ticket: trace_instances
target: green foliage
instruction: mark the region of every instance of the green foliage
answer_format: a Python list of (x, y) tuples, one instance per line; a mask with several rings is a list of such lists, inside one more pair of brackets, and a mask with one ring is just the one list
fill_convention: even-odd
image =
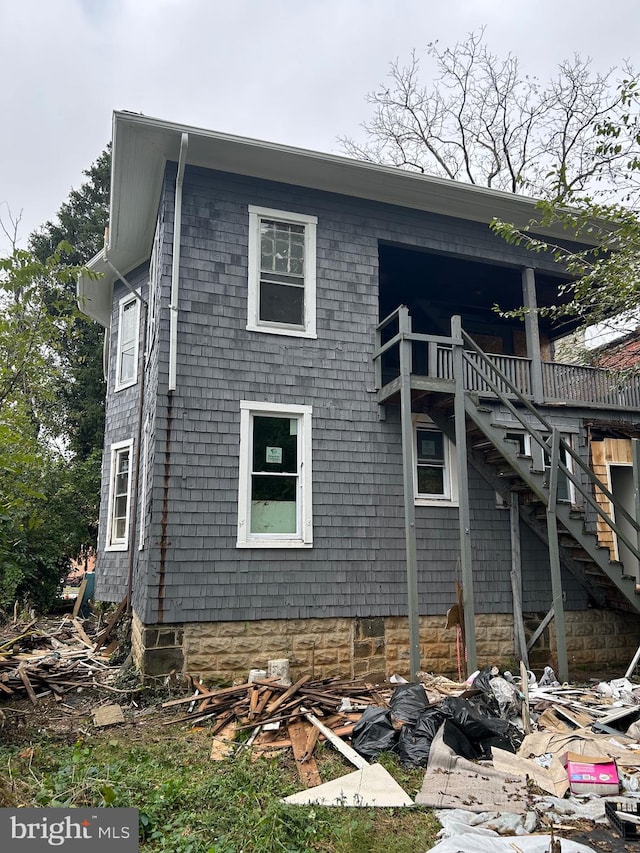
[[(624, 108), (623, 114), (614, 119), (610, 116), (595, 125), (593, 129), (599, 140), (598, 152), (604, 156), (624, 156), (623, 170), (618, 175), (619, 198), (612, 202), (602, 202), (600, 192), (588, 196), (575, 192), (567, 194), (562, 201), (552, 200), (540, 201), (537, 205), (537, 215), (523, 228), (496, 219), (492, 224), (493, 230), (512, 244), (521, 245), (533, 253), (546, 253), (564, 267), (572, 279), (560, 288), (558, 304), (539, 309), (539, 313), (558, 319), (565, 317), (579, 318), (582, 327), (612, 322), (613, 328), (619, 327), (620, 321), (636, 313), (640, 303), (640, 90), (635, 79), (622, 82), (619, 92), (619, 99)], [(600, 176), (603, 192), (611, 188), (605, 173)], [(556, 239), (542, 237), (543, 233), (555, 233), (561, 236)]]
[[(140, 812), (141, 851), (148, 853), (297, 853), (312, 850), (339, 853), (369, 853), (373, 851), (401, 853), (431, 848), (439, 827), (431, 813), (418, 808), (410, 810), (360, 809), (317, 807), (290, 807), (280, 799), (300, 788), (295, 769), (288, 758), (252, 761), (249, 755), (242, 753), (221, 763), (209, 761), (210, 740), (206, 735), (182, 732), (171, 737), (138, 739), (132, 747), (130, 737), (113, 733), (107, 737), (78, 741), (70, 747), (46, 739), (31, 752), (0, 746), (0, 773), (4, 765), (21, 783), (19, 792), (24, 805), (136, 807)], [(354, 768), (339, 761), (334, 766), (334, 777), (351, 772)], [(389, 757), (384, 762), (396, 776), (400, 767)], [(329, 752), (327, 748), (317, 756), (321, 767)], [(425, 771), (414, 771), (415, 782), (422, 779)]]
[(30, 238), (28, 251), (15, 247), (9, 256), (0, 260), (0, 500), (0, 609), (10, 607), (16, 599), (24, 600), (44, 610), (55, 600), (70, 561), (96, 545), (101, 456), (103, 439), (105, 386), (102, 375), (102, 330), (78, 312), (75, 296), (76, 282), (82, 266), (100, 249), (107, 220), (110, 174), (110, 152), (108, 148), (85, 174), (88, 179), (61, 207), (55, 222), (48, 222)]
[[(60, 356), (68, 381), (58, 387), (58, 402), (71, 451), (82, 458), (88, 457), (94, 449), (102, 447), (104, 431), (104, 399), (106, 390), (102, 368), (103, 328), (79, 313), (71, 303), (75, 298), (75, 278), (66, 281), (66, 295), (69, 299), (68, 328), (60, 343)], [(102, 247), (108, 219), (111, 160), (111, 153), (109, 145), (89, 169), (83, 172), (87, 179), (78, 190), (72, 190), (67, 201), (61, 205), (55, 221), (47, 223), (30, 236), (29, 245), (35, 257), (42, 262), (52, 255), (61, 243), (71, 246), (67, 261), (71, 265), (86, 264)]]
[(61, 355), (61, 344), (72, 322), (73, 306), (67, 285), (78, 276), (79, 268), (67, 263), (68, 245), (62, 243), (46, 261), (40, 261), (29, 251), (17, 249), (0, 261), (0, 489), (0, 608), (9, 608), (15, 599), (26, 599), (39, 608), (46, 608), (55, 599), (70, 558), (78, 555), (82, 543), (90, 541), (97, 512), (87, 495), (80, 495), (77, 484), (84, 483), (97, 495), (96, 470), (100, 464), (94, 455), (79, 461), (65, 455), (64, 420), (60, 415), (58, 390), (68, 379)]

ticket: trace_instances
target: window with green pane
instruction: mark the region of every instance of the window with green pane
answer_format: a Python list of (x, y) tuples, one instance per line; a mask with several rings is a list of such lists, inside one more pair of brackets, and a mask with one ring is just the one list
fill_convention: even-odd
[(261, 218), (260, 223), (260, 270), (259, 321), (304, 327), (305, 273), (305, 225)]
[(252, 453), (250, 533), (298, 534), (298, 496), (299, 472), (298, 418), (255, 415), (252, 420)]
[(436, 430), (417, 428), (416, 433), (417, 492), (417, 496), (427, 496), (448, 497), (448, 480), (445, 442), (443, 434)]

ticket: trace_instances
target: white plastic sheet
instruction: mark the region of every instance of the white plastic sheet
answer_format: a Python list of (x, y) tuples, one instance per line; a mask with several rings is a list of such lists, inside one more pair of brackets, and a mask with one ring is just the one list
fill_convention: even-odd
[[(513, 853), (516, 849), (525, 853), (549, 853), (551, 835), (535, 835), (487, 839), (486, 835), (482, 835), (475, 833), (466, 833), (440, 842), (431, 849), (431, 853), (489, 853)], [(593, 848), (562, 838), (562, 853), (597, 853)]]

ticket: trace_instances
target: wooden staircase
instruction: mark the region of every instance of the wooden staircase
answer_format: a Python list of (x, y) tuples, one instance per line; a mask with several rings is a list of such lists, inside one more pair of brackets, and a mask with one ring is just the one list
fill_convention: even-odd
[[(548, 547), (549, 541), (546, 519), (551, 498), (549, 492), (550, 434), (541, 432), (530, 425), (531, 418), (523, 419), (528, 427), (518, 423), (519, 430), (497, 419), (501, 401), (481, 399), (471, 391), (465, 397), (466, 430), (469, 461), (508, 505), (512, 492), (517, 495), (520, 518)], [(640, 612), (639, 582), (636, 567), (625, 567), (621, 562), (611, 559), (609, 548), (599, 544), (593, 515), (585, 512), (589, 502), (584, 500), (584, 492), (591, 493), (595, 484), (587, 482), (567, 466), (561, 463), (562, 475), (571, 481), (575, 501), (556, 500), (554, 505), (558, 524), (558, 541), (561, 563), (574, 576), (596, 605), (622, 610)], [(451, 423), (453, 404), (441, 397), (439, 403), (430, 408), (429, 414), (440, 429), (452, 437)], [(527, 442), (528, 448), (523, 452), (522, 444), (512, 439), (515, 432), (530, 436), (535, 432), (546, 442), (546, 450), (533, 440)], [(600, 483), (599, 487), (607, 494), (606, 484)]]

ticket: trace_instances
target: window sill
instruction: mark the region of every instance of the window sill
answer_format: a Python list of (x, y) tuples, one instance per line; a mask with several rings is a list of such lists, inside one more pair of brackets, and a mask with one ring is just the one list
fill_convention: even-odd
[(104, 549), (106, 553), (107, 552), (123, 552), (128, 550), (128, 543), (117, 543), (119, 544), (106, 545)]
[(137, 384), (137, 378), (132, 381), (114, 386), (114, 393), (133, 387)]
[(415, 506), (451, 507), (457, 508), (459, 504), (458, 500), (447, 498), (415, 498), (414, 503)]
[(237, 541), (236, 548), (272, 548), (289, 549), (298, 548), (309, 549), (313, 547), (313, 542), (303, 542), (299, 539), (293, 540), (288, 539), (276, 540), (263, 540), (254, 539), (245, 541)]
[(269, 334), (275, 334), (281, 336), (298, 337), (312, 339), (317, 339), (317, 335), (315, 331), (309, 331), (301, 329), (291, 329), (287, 327), (275, 327), (253, 324), (246, 324), (246, 331), (259, 332), (263, 332)]

